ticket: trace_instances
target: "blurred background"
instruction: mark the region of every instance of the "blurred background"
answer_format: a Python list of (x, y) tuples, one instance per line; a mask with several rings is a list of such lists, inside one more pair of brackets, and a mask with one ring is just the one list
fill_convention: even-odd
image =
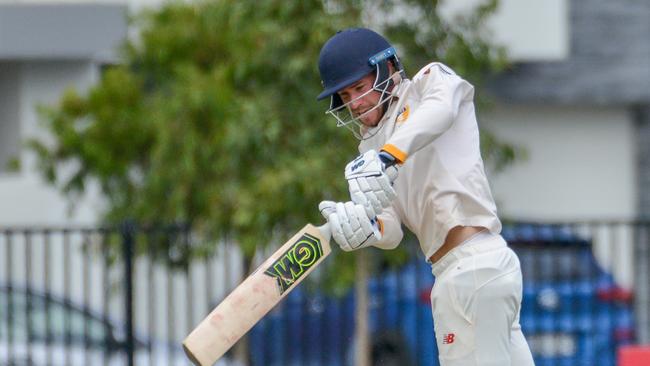
[[(520, 256), (525, 281), (521, 323), (538, 365), (650, 365), (650, 2), (587, 0), (326, 1), (163, 1), (1, 0), (0, 5), (0, 365), (188, 365), (179, 343), (195, 325), (265, 258), (308, 222), (321, 223), (316, 207), (320, 199), (345, 199), (344, 164), (356, 155), (356, 140), (323, 114), (328, 105), (314, 101), (320, 89), (316, 63), (321, 45), (339, 28), (362, 25), (378, 30), (394, 43), (410, 76), (431, 60), (445, 62), (477, 87), (477, 111), (488, 174), (504, 225), (503, 235)], [(428, 294), (434, 281), (413, 237), (409, 237), (394, 251), (334, 252), (331, 258), (255, 327), (217, 364), (222, 365), (438, 365)]]

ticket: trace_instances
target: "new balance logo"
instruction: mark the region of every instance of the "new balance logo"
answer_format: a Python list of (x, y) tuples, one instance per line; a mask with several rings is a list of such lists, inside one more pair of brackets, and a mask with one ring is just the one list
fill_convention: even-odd
[(454, 333), (450, 333), (448, 334), (444, 334), (443, 337), (443, 344), (451, 344), (453, 343), (455, 338), (455, 334)]

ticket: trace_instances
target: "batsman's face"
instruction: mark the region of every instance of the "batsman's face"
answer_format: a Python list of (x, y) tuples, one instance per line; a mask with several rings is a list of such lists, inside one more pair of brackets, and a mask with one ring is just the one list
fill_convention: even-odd
[(381, 119), (383, 113), (382, 108), (376, 108), (381, 98), (381, 93), (372, 90), (375, 79), (374, 72), (367, 75), (355, 83), (341, 90), (338, 93), (343, 102), (348, 105), (350, 111), (354, 117), (359, 119), (362, 124), (368, 127), (373, 127), (377, 125)]

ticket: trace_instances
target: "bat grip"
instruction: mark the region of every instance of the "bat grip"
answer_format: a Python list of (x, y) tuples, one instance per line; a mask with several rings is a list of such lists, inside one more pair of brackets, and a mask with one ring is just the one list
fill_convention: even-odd
[(316, 228), (320, 231), (324, 238), (326, 238), (328, 241), (331, 240), (331, 229), (329, 223), (326, 223)]

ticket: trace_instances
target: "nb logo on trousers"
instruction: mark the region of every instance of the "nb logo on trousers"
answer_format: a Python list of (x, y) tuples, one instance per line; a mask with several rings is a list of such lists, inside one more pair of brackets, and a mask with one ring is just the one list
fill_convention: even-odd
[(443, 337), (443, 344), (452, 344), (454, 341), (455, 335), (454, 333), (450, 333), (448, 334), (444, 334)]

